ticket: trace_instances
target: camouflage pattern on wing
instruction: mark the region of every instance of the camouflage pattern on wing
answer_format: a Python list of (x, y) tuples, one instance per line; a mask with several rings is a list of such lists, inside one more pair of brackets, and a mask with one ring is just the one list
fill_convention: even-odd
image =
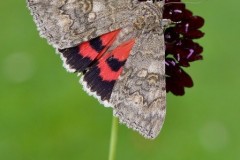
[(136, 6), (139, 2), (136, 0), (28, 0), (28, 7), (29, 7), (40, 32), (41, 36), (47, 39), (49, 43), (53, 45), (55, 48), (62, 49), (73, 47), (80, 44), (81, 42), (90, 40), (101, 35), (118, 29), (123, 27), (132, 21), (135, 17), (132, 11)]
[[(142, 31), (140, 35), (136, 40), (136, 43), (131, 52), (123, 68), (123, 72), (115, 84), (110, 100), (110, 102), (114, 107), (114, 114), (119, 118), (121, 122), (127, 125), (127, 126), (136, 130), (146, 138), (155, 138), (159, 133), (164, 122), (166, 110), (166, 95), (165, 72), (165, 47), (163, 30), (163, 26), (159, 25), (159, 23), (162, 19), (162, 12), (152, 12), (155, 6), (151, 5), (147, 5), (141, 10), (139, 10), (139, 15), (145, 15), (145, 19), (137, 21), (138, 23), (134, 26)], [(143, 25), (137, 25), (138, 24), (145, 24)]]

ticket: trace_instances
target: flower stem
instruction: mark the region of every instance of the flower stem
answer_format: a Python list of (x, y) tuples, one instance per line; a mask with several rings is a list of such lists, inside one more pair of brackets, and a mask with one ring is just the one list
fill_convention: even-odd
[(115, 160), (116, 152), (117, 139), (118, 125), (118, 120), (117, 118), (113, 116), (112, 122), (111, 137), (110, 142), (109, 155), (109, 159), (107, 160)]

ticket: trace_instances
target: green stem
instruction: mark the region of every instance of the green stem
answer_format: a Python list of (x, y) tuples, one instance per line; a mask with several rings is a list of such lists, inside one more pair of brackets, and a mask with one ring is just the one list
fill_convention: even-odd
[(116, 152), (117, 139), (118, 125), (118, 120), (117, 118), (113, 116), (112, 122), (111, 137), (110, 142), (109, 155), (109, 159), (107, 160), (115, 160)]

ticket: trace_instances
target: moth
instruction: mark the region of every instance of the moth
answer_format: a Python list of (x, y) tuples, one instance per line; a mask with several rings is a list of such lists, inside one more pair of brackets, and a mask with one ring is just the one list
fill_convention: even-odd
[(28, 6), (33, 16), (41, 36), (47, 39), (48, 43), (57, 49), (64, 63), (65, 68), (70, 72), (81, 74), (80, 81), (85, 91), (98, 99), (100, 103), (107, 107), (112, 107), (114, 116), (118, 117), (120, 122), (137, 131), (146, 138), (153, 139), (158, 135), (164, 122), (166, 111), (166, 94), (165, 71), (164, 25), (167, 20), (162, 17), (164, 5), (164, 0), (149, 0), (145, 1), (135, 0), (27, 0)]

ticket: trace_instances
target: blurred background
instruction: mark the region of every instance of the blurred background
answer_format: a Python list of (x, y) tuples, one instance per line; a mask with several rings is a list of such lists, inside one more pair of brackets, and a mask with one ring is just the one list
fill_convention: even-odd
[[(94, 98), (89, 96), (84, 92), (78, 82), (79, 78), (74, 74), (70, 74), (66, 72), (59, 57), (53, 48), (47, 44), (45, 39), (40, 38), (35, 25), (24, 0), (6, 0), (0, 2), (0, 103), (0, 160), (92, 160), (96, 159), (105, 160), (108, 156), (109, 143), (112, 115), (112, 110), (101, 105)], [(236, 160), (240, 159), (240, 127), (239, 123), (240, 117), (239, 93), (240, 85), (239, 65), (240, 61), (240, 9), (239, 11), (240, 1), (233, 0), (225, 1), (208, 0), (200, 2), (195, 4), (188, 3), (187, 7), (193, 11), (195, 15), (199, 15), (205, 18), (206, 23), (202, 30), (206, 33), (205, 37), (198, 42), (204, 47), (204, 60), (193, 63), (190, 68), (186, 70), (193, 78), (195, 86), (186, 90), (185, 96), (179, 98), (168, 93), (167, 100), (167, 117), (162, 131), (159, 137), (153, 141), (146, 140), (135, 132), (120, 124), (117, 151), (117, 160), (188, 160), (193, 159), (216, 160)], [(188, 2), (196, 2), (196, 0), (188, 0)]]

